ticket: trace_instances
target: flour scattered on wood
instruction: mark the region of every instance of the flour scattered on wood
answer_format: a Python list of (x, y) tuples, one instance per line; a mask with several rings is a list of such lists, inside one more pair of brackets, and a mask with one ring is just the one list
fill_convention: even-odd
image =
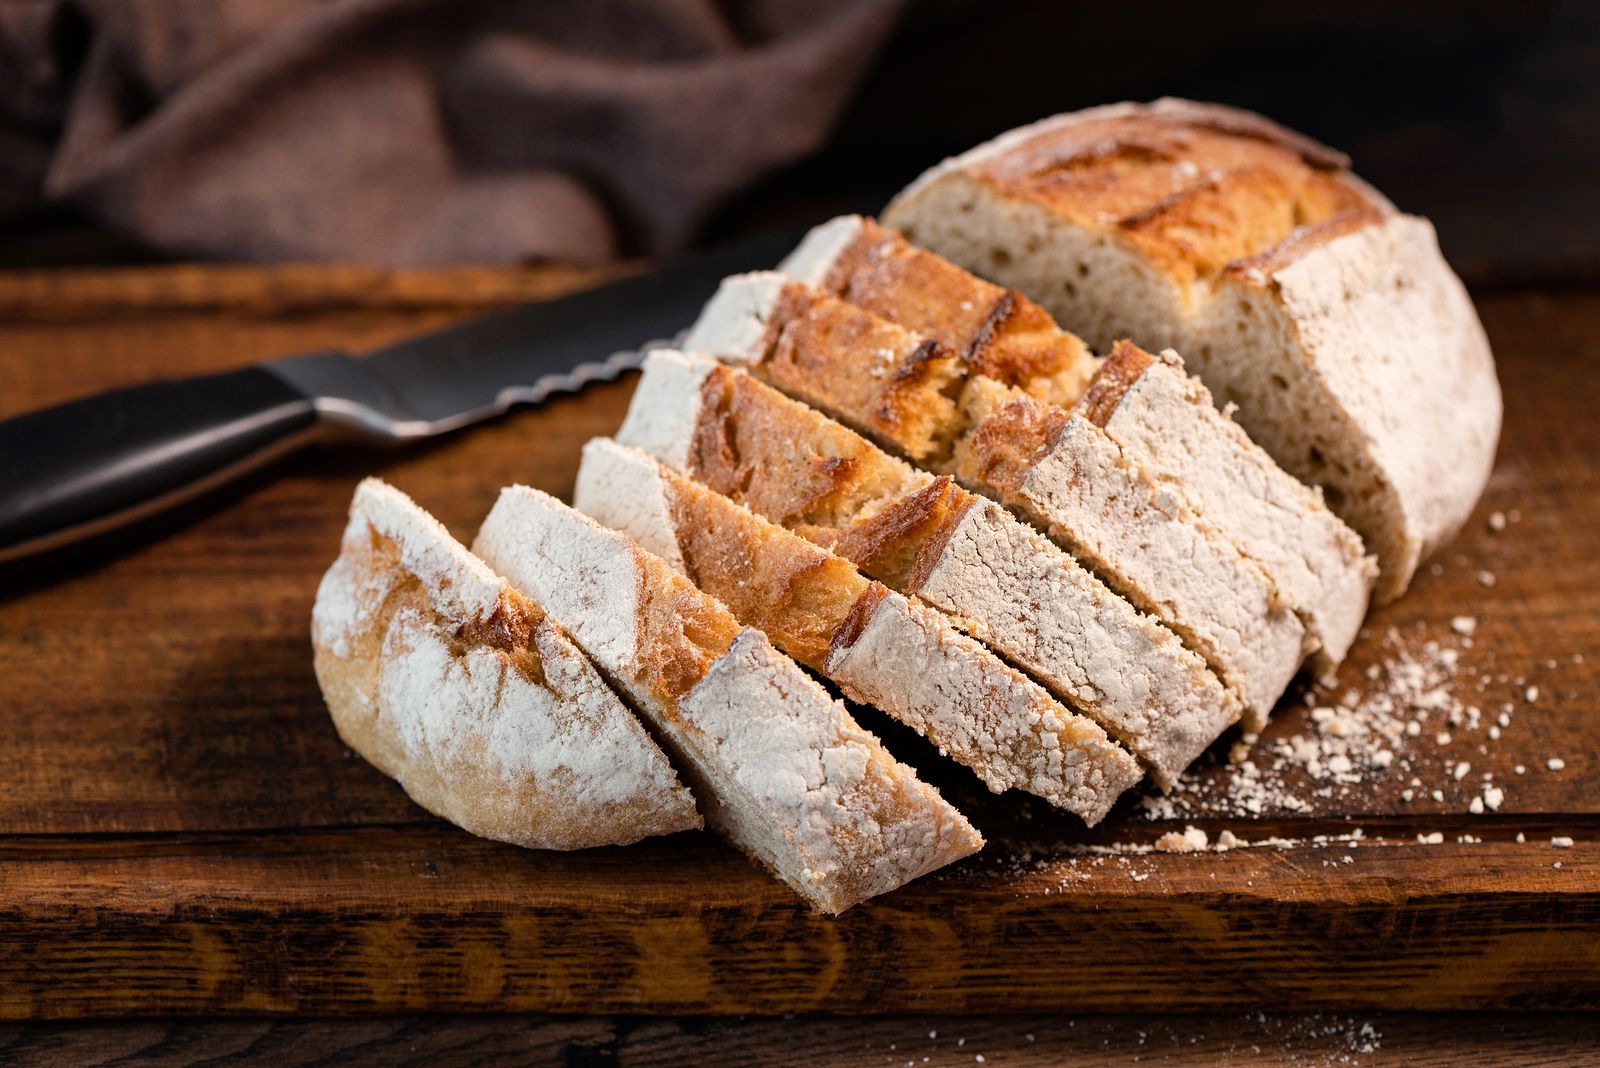
[(1526, 680), (1467, 670), (1462, 657), (1473, 648), (1476, 618), (1454, 617), (1446, 636), (1405, 638), (1393, 627), (1383, 636), (1383, 660), (1367, 669), (1365, 684), (1341, 689), (1318, 683), (1305, 691), (1309, 729), (1268, 741), (1247, 740), (1235, 746), (1222, 776), (1190, 775), (1169, 795), (1142, 798), (1143, 813), (1154, 819), (1179, 819), (1192, 816), (1266, 816), (1301, 813), (1339, 801), (1359, 802), (1378, 783), (1399, 778), (1403, 802), (1425, 797), (1443, 805), (1454, 794), (1462, 812), (1498, 811), (1510, 794), (1487, 773), (1473, 783), (1471, 753), (1484, 754), (1515, 721), (1518, 697), (1528, 704), (1537, 699), (1540, 689)]

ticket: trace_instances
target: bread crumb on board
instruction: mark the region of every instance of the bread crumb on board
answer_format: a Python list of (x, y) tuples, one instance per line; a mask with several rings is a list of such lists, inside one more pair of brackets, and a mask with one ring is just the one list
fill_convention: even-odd
[[(1460, 811), (1472, 814), (1497, 811), (1512, 801), (1512, 791), (1487, 772), (1480, 773), (1484, 785), (1473, 787), (1473, 750), (1484, 757), (1514, 724), (1516, 711), (1542, 695), (1538, 684), (1485, 670), (1467, 660), (1492, 661), (1492, 656), (1472, 652), (1477, 619), (1457, 615), (1445, 635), (1425, 626), (1405, 636), (1393, 627), (1382, 637), (1382, 658), (1365, 670), (1365, 684), (1340, 689), (1334, 679), (1316, 683), (1304, 691), (1306, 729), (1257, 742), (1247, 737), (1231, 747), (1228, 766), (1188, 776), (1168, 795), (1148, 794), (1140, 800), (1144, 816), (1162, 820), (1190, 817), (1257, 817), (1337, 809), (1338, 801), (1358, 802), (1379, 783), (1399, 778), (1397, 794), (1403, 805), (1430, 798), (1435, 804), (1449, 804), (1450, 794), (1459, 798)], [(1550, 771), (1564, 767), (1559, 758), (1551, 758)]]
[[(1231, 819), (1249, 821), (1288, 814), (1336, 811), (1345, 799), (1355, 807), (1373, 790), (1391, 783), (1403, 805), (1430, 798), (1435, 805), (1477, 817), (1500, 812), (1513, 802), (1513, 790), (1471, 755), (1485, 756), (1517, 722), (1517, 713), (1541, 696), (1541, 684), (1493, 668), (1493, 651), (1472, 646), (1478, 620), (1460, 615), (1444, 624), (1419, 624), (1404, 633), (1391, 627), (1381, 636), (1378, 661), (1366, 668), (1358, 686), (1327, 678), (1308, 685), (1302, 696), (1306, 707), (1295, 733), (1240, 737), (1228, 750), (1227, 758), (1186, 777), (1166, 796), (1149, 792), (1138, 801), (1140, 816), (1153, 820)], [(1056, 893), (1091, 879), (1120, 876), (1137, 885), (1168, 869), (1154, 867), (1151, 854), (1208, 854), (1250, 849), (1343, 850), (1343, 854), (1323, 857), (1324, 866), (1343, 866), (1355, 862), (1349, 850), (1386, 841), (1355, 825), (1346, 834), (1253, 837), (1246, 827), (1208, 828), (1189, 822), (1140, 837), (1136, 820), (1123, 842), (1065, 842), (1009, 854), (997, 849), (988, 858), (1003, 874), (1019, 877), (1022, 893)], [(1402, 840), (1429, 846), (1482, 844), (1481, 834), (1423, 830)], [(1566, 764), (1553, 756), (1546, 767), (1559, 772)]]

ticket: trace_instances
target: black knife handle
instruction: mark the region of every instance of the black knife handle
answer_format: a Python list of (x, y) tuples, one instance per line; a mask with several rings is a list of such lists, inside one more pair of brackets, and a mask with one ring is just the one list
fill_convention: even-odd
[(29, 555), (108, 530), (195, 495), (291, 449), (308, 439), (318, 419), (313, 402), (271, 372), (252, 367), (214, 375), (148, 384), (94, 396), (0, 422), (0, 561)]

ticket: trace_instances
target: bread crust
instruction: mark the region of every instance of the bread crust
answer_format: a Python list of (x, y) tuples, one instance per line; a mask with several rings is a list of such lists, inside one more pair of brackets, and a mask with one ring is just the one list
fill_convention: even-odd
[(312, 624), (315, 669), (337, 729), (345, 743), (398, 782), (418, 804), (476, 834), (532, 848), (573, 849), (616, 844), (702, 826), (695, 805), (661, 752), (568, 638), (534, 603), (508, 587), (405, 495), (371, 478), (357, 488), (338, 558), (320, 584)]
[(889, 225), (900, 228), (905, 204), (937, 180), (959, 172), (993, 190), (999, 197), (1035, 202), (1051, 214), (1135, 247), (1183, 287), (1214, 275), (1237, 260), (1265, 252), (1300, 229), (1345, 214), (1376, 221), (1393, 208), (1369, 188), (1347, 176), (1347, 157), (1255, 114), (1231, 108), (1168, 99), (1148, 106), (1124, 104), (1058, 116), (1014, 131), (935, 167), (899, 196), (885, 213)]
[(786, 275), (933, 340), (960, 356), (970, 373), (988, 375), (1053, 403), (1072, 404), (1094, 371), (1097, 363), (1079, 338), (1058, 328), (1045, 310), (1016, 291), (993, 285), (939, 257), (908, 243), (899, 233), (862, 216), (842, 216), (816, 227), (778, 269)]
[[(1275, 309), (1301, 360), (1316, 373), (1317, 403), (1342, 413), (1347, 433), (1371, 461), (1397, 520), (1381, 528), (1364, 513), (1351, 512), (1350, 520), (1379, 554), (1384, 568), (1376, 596), (1381, 603), (1401, 595), (1419, 563), (1455, 536), (1478, 500), (1492, 469), (1502, 421), (1502, 400), (1489, 343), (1466, 290), (1442, 258), (1431, 223), (1413, 216), (1399, 216), (1336, 234), (1293, 259), (1282, 256), (1229, 275), (1219, 289), (1219, 301), (1254, 292)], [(1285, 450), (1284, 467), (1311, 482), (1329, 482), (1328, 473), (1308, 461), (1304, 450)], [(1274, 440), (1247, 407), (1240, 410), (1240, 422), (1259, 441)], [(1225, 390), (1232, 376), (1213, 366)], [(1218, 332), (1229, 328), (1225, 320), (1213, 324)]]
[(855, 723), (846, 710), (757, 630), (742, 626), (728, 609), (640, 545), (537, 490), (513, 486), (504, 490), (474, 542), (474, 550), (517, 588), (532, 592), (646, 718), (686, 771), (712, 825), (769, 868), (816, 908), (834, 914), (980, 849), (983, 839), (955, 809)]
[(819, 291), (768, 271), (726, 278), (685, 339), (685, 348), (726, 359), (807, 400), (827, 397), (849, 423), (880, 440), (888, 441), (916, 460), (940, 457), (946, 451), (957, 406), (952, 398), (966, 372), (956, 354), (933, 339), (910, 335), (887, 322)]
[[(836, 683), (847, 697), (874, 706), (918, 731), (998, 792), (1010, 788), (1027, 790), (1094, 823), (1104, 816), (1120, 794), (1143, 777), (1139, 764), (1098, 726), (1061, 706), (1045, 690), (954, 629), (941, 614), (862, 576), (848, 561), (752, 513), (726, 497), (667, 468), (648, 455), (604, 438), (586, 444), (575, 497), (578, 509), (629, 534), (647, 548), (673, 546), (684, 563), (684, 573), (704, 591), (724, 602), (743, 623), (763, 630), (781, 650)], [(636, 502), (643, 496), (661, 501), (661, 506), (641, 510)], [(648, 530), (638, 520), (648, 513), (654, 522)]]

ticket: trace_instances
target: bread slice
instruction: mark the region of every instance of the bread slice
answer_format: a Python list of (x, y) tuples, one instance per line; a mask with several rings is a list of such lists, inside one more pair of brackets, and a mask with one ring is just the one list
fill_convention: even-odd
[(836, 552), (898, 592), (934, 604), (1130, 747), (1164, 788), (1239, 715), (1238, 704), (1201, 660), (1163, 626), (1108, 589), (1060, 549), (989, 499), (975, 496), (945, 477), (936, 478), (888, 455), (854, 432), (732, 367), (692, 353), (651, 352), (618, 437), (773, 522)]
[(1150, 481), (1106, 433), (1080, 414), (1038, 402), (989, 378), (974, 379), (963, 396), (970, 429), (956, 445), (954, 467), (960, 478), (983, 487), (1028, 517), (1110, 580), (1121, 593), (1174, 628), (1236, 690), (1244, 707), (1243, 723), (1247, 731), (1259, 730), (1311, 647), (1303, 626), (1265, 573), (1190, 508), (1181, 496)]
[[(1156, 360), (1132, 344), (1119, 344), (1103, 368), (1076, 336), (1060, 329), (1043, 309), (1026, 298), (985, 281), (933, 253), (909, 244), (901, 234), (858, 216), (842, 216), (812, 230), (779, 270), (961, 353), (971, 371), (1023, 389), (1037, 399), (1066, 407), (1083, 400), (1088, 417), (1103, 429), (1145, 473), (1179, 495), (1224, 536), (1265, 571), (1317, 643), (1318, 670), (1331, 669), (1343, 659), (1363, 619), (1375, 571), (1357, 536), (1327, 508), (1320, 495), (1288, 475), (1233, 422), (1216, 409), (1204, 385), (1187, 377), (1175, 355)], [(1082, 396), (1092, 379), (1093, 398)]]
[(893, 323), (781, 275), (756, 273), (726, 278), (684, 343), (734, 363), (914, 459), (949, 470), (969, 485), (1018, 509), (1091, 567), (1114, 589), (1176, 630), (1240, 695), (1247, 729), (1258, 730), (1314, 643), (1263, 570), (1174, 494), (1159, 490), (1098, 426), (987, 376), (968, 374), (955, 360), (934, 383), (905, 370), (920, 367), (918, 353), (948, 351)]
[(846, 215), (815, 227), (777, 271), (933, 340), (961, 357), (970, 373), (986, 375), (1020, 387), (1040, 400), (1068, 406), (1077, 400), (1099, 364), (1079, 338), (1059, 328), (1042, 307), (1013, 290), (1001, 288), (907, 241), (897, 232), (859, 215)]
[(1488, 477), (1500, 428), (1501, 400), (1489, 347), (1469, 298), (1443, 259), (1427, 220), (1400, 214), (1380, 195), (1351, 175), (1346, 158), (1246, 111), (1165, 99), (1150, 105), (1125, 104), (1059, 116), (1013, 131), (926, 172), (885, 210), (884, 223), (958, 264), (1028, 295), (1099, 351), (1126, 337), (1151, 350), (1175, 348), (1224, 403), (1238, 403), (1240, 423), (1289, 473), (1325, 489), (1332, 507), (1381, 559), (1380, 602), (1403, 593), (1419, 560), (1453, 535), (1469, 513)]
[(319, 586), (311, 623), (315, 670), (337, 730), (346, 744), (399, 783), (418, 804), (475, 834), (528, 847), (566, 850), (621, 843), (702, 826), (693, 801), (660, 750), (576, 647), (532, 601), (514, 591), (403, 493), (376, 479), (366, 479), (355, 492), (339, 555)]
[(1287, 474), (1226, 415), (1217, 409), (1206, 386), (1186, 373), (1181, 359), (1169, 350), (1155, 357), (1124, 341), (1109, 355), (1075, 410), (1100, 427), (1162, 487), (1182, 495), (1199, 514), (1215, 520), (1222, 532), (1265, 571), (1317, 643), (1316, 659), (1319, 670), (1331, 669), (1344, 659), (1363, 622), (1377, 568), (1356, 534), (1327, 508), (1320, 493)]
[(742, 623), (762, 629), (779, 649), (833, 681), (848, 698), (876, 707), (924, 735), (945, 753), (975, 772), (995, 793), (1012, 788), (1029, 791), (1095, 824), (1143, 774), (1137, 762), (1096, 724), (1066, 709), (1041, 688), (968, 637), (953, 630), (942, 614), (862, 576), (851, 563), (665, 467), (650, 455), (607, 439), (593, 439), (584, 447), (574, 506), (669, 561), (705, 592), (723, 602)]
[(742, 627), (726, 608), (636, 543), (537, 490), (516, 485), (503, 491), (473, 546), (489, 565), (540, 601), (643, 714), (686, 769), (710, 822), (822, 912), (837, 913), (978, 850), (983, 839), (965, 818), (854, 722), (844, 707), (754, 628)]

